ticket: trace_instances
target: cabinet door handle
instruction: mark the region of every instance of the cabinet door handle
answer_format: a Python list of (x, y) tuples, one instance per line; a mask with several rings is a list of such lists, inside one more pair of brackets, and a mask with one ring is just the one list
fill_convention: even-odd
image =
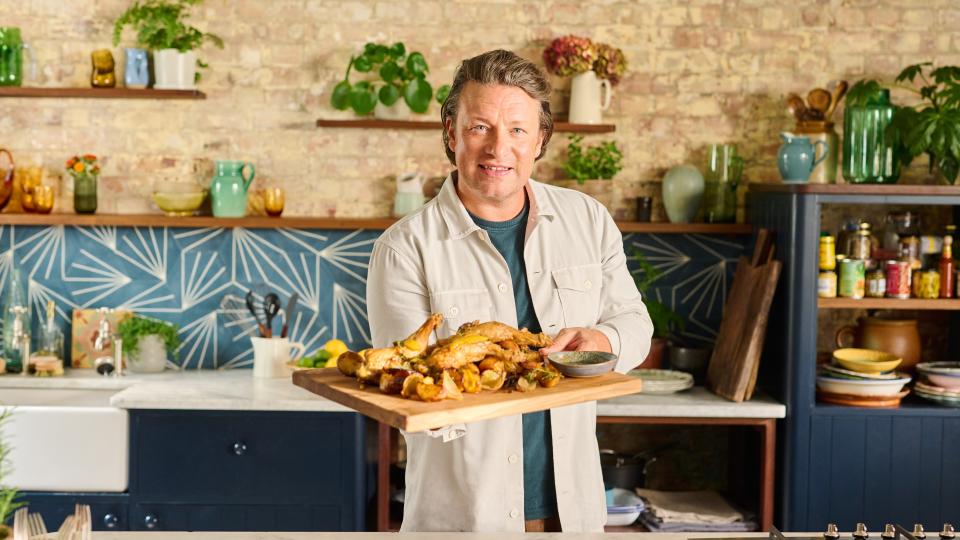
[(233, 446), (233, 450), (234, 454), (239, 456), (244, 455), (247, 451), (247, 445), (242, 442), (236, 442)]
[(109, 513), (104, 515), (103, 522), (105, 529), (117, 529), (119, 525), (119, 518), (116, 514)]
[(144, 524), (147, 529), (154, 529), (158, 527), (159, 521), (158, 517), (152, 514), (148, 514), (144, 519)]

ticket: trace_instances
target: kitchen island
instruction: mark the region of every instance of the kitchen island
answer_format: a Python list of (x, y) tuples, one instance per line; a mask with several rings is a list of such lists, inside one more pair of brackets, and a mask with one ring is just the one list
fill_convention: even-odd
[[(295, 533), (289, 532), (188, 532), (164, 531), (166, 532), (95, 532), (92, 540), (300, 540), (383, 540), (387, 539), (406, 540), (555, 540), (595, 540), (603, 538), (655, 540), (685, 540), (699, 538), (768, 538), (767, 533), (572, 533), (408, 533), (366, 532), (347, 533), (307, 532)], [(787, 533), (786, 537), (814, 537), (820, 535), (809, 533)]]

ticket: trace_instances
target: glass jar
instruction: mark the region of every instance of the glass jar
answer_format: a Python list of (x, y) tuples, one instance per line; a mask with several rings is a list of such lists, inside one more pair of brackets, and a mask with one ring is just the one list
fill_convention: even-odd
[(709, 223), (732, 223), (736, 221), (737, 199), (737, 189), (740, 182), (744, 164), (743, 159), (738, 156), (736, 145), (732, 144), (711, 144), (708, 149), (704, 172), (705, 187), (703, 198), (703, 209), (705, 221)]
[(815, 145), (818, 140), (824, 142), (826, 147), (826, 157), (814, 167), (808, 179), (809, 183), (835, 183), (837, 174), (839, 147), (839, 138), (834, 129), (834, 123), (827, 121), (798, 121), (794, 133), (805, 135), (809, 138), (811, 143)]
[(87, 214), (95, 213), (97, 208), (97, 175), (87, 174), (74, 175), (74, 209), (76, 213)]
[(899, 178), (901, 165), (893, 147), (886, 138), (887, 127), (891, 124), (895, 110), (889, 99), (889, 90), (883, 89), (869, 98), (864, 106), (847, 106), (844, 115), (843, 164), (843, 176), (848, 183), (895, 183)]

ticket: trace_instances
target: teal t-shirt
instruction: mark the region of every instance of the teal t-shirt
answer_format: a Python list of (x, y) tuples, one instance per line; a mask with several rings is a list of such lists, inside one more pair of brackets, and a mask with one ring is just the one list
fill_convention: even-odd
[[(525, 519), (539, 519), (557, 516), (551, 437), (550, 417), (547, 411), (522, 414), (523, 432), (524, 509)], [(529, 211), (529, 202), (518, 215), (507, 221), (497, 222), (485, 220), (471, 215), (474, 222), (487, 232), (493, 244), (507, 263), (511, 276), (515, 300), (518, 326), (535, 333), (541, 332), (541, 328), (535, 312), (527, 281), (523, 253), (526, 222)]]

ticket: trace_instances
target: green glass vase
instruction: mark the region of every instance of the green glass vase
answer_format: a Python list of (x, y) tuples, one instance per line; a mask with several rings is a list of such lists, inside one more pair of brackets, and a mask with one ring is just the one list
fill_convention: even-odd
[(872, 96), (864, 106), (847, 106), (844, 115), (843, 158), (842, 174), (847, 183), (866, 183), (883, 184), (896, 183), (900, 175), (901, 165), (895, 150), (886, 137), (887, 127), (891, 124), (896, 108), (889, 102), (889, 90), (883, 89)]
[(92, 214), (96, 212), (97, 208), (97, 175), (83, 174), (74, 177), (74, 209), (76, 213), (85, 214)]

